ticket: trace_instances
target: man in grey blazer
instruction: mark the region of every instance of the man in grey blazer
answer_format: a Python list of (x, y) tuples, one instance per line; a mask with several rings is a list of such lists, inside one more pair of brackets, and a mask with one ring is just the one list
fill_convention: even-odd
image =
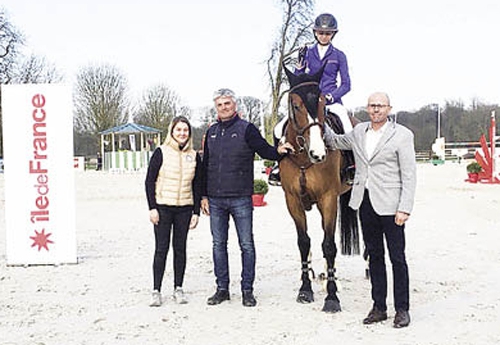
[(405, 224), (412, 210), (416, 185), (416, 163), (413, 132), (387, 118), (392, 108), (387, 94), (378, 92), (369, 96), (367, 110), (370, 117), (370, 122), (359, 123), (349, 134), (338, 135), (327, 129), (325, 131), (325, 142), (330, 149), (352, 150), (355, 158), (356, 171), (349, 206), (355, 210), (359, 209), (364, 241), (368, 253), (373, 305), (368, 315), (363, 321), (366, 325), (387, 320), (387, 276), (384, 256), (384, 235), (392, 265), (394, 288), (394, 305), (396, 312), (394, 320), (394, 328), (407, 327), (410, 323), (409, 306), (409, 283), (408, 268), (405, 256)]

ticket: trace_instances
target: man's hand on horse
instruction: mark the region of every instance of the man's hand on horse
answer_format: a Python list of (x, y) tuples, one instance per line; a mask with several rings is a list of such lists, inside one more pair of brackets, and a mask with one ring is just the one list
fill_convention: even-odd
[(294, 148), (289, 142), (285, 142), (279, 144), (277, 149), (278, 153), (282, 154), (293, 153), (295, 152)]

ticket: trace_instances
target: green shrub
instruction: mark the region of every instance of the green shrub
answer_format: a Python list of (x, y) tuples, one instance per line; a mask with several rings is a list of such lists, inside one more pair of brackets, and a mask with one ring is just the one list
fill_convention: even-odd
[(274, 165), (274, 161), (268, 160), (264, 160), (264, 162), (263, 163), (265, 167), (273, 167)]
[(474, 161), (474, 162), (469, 163), (466, 168), (468, 173), (478, 173), (482, 171), (482, 167), (481, 166), (478, 162)]
[(266, 181), (262, 179), (255, 179), (254, 182), (254, 194), (267, 194), (269, 187)]

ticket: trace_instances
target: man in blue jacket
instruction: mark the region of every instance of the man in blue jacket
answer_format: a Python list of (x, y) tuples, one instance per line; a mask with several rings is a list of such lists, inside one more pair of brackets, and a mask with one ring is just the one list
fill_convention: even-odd
[(255, 251), (253, 235), (253, 207), (252, 202), (254, 171), (253, 165), (255, 153), (268, 160), (277, 160), (289, 150), (293, 150), (293, 146), (288, 143), (281, 144), (276, 148), (268, 144), (254, 125), (241, 118), (237, 111), (236, 95), (229, 89), (219, 89), (214, 94), (213, 98), (218, 116), (217, 122), (206, 131), (203, 155), (203, 186), (202, 193), (203, 197), (201, 206), (203, 214), (210, 215), (210, 226), (213, 239), (213, 250), (214, 272), (216, 277), (217, 291), (206, 301), (210, 305), (216, 305), (230, 299), (229, 288), (229, 272), (227, 247), (229, 223), (229, 217), (232, 216), (235, 224), (242, 257), (242, 271), (241, 278), (242, 302), (244, 306), (253, 307), (257, 303), (253, 293), (253, 285), (255, 277)]

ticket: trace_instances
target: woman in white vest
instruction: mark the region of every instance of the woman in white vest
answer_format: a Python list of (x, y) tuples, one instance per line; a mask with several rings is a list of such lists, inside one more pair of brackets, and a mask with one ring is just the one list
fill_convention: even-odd
[(167, 255), (170, 245), (170, 241), (172, 237), (174, 284), (173, 296), (176, 302), (181, 304), (188, 303), (182, 288), (186, 264), (186, 246), (188, 230), (197, 227), (200, 210), (201, 190), (201, 158), (192, 147), (192, 130), (188, 119), (179, 115), (172, 120), (164, 143), (156, 149), (150, 160), (145, 183), (147, 199), (150, 212), (150, 221), (154, 224), (155, 244), (155, 250), (153, 264), (153, 290), (150, 306), (160, 306), (162, 302), (161, 290)]

